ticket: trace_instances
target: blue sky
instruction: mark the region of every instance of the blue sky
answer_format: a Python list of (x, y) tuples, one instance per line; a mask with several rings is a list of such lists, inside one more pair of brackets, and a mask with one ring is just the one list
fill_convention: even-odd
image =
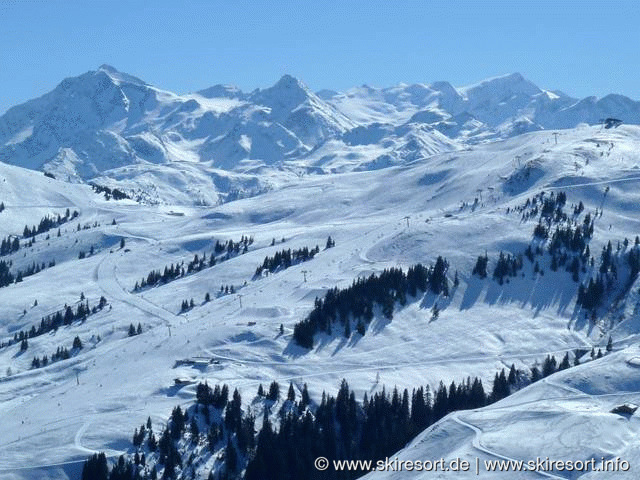
[(448, 80), (459, 87), (485, 78), (517, 71), (543, 88), (560, 89), (573, 96), (602, 95), (613, 92), (640, 99), (639, 53), (640, 37), (640, 7), (637, 2), (585, 1), (373, 1), (201, 1), (197, 2), (151, 1), (0, 0), (0, 111), (49, 91), (65, 77), (77, 75), (106, 63), (149, 82), (180, 93), (198, 90), (217, 83), (232, 83), (246, 90), (271, 85), (285, 72), (298, 77), (315, 90), (326, 88), (341, 90), (366, 83), (375, 86)]

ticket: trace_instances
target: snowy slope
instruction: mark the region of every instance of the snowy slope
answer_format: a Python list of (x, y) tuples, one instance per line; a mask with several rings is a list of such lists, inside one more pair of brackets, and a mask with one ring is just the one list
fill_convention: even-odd
[[(635, 211), (640, 200), (640, 127), (626, 125), (614, 130), (586, 127), (560, 131), (557, 140), (551, 132), (535, 132), (450, 152), (417, 157), (392, 167), (286, 179), (262, 194), (213, 207), (188, 205), (178, 193), (164, 192), (175, 204), (153, 205), (128, 200), (108, 201), (87, 186), (52, 180), (39, 173), (0, 163), (0, 198), (7, 208), (0, 215), (1, 236), (21, 234), (24, 224), (36, 224), (43, 216), (77, 208), (80, 217), (62, 227), (61, 237), (38, 235), (34, 245), (2, 258), (20, 268), (32, 262), (56, 260), (56, 265), (1, 289), (0, 342), (10, 339), (16, 331), (39, 324), (41, 317), (78, 301), (82, 293), (93, 306), (103, 294), (109, 306), (83, 321), (31, 339), (26, 353), (16, 344), (0, 349), (0, 422), (3, 426), (0, 465), (1, 478), (75, 478), (79, 463), (92, 451), (105, 451), (110, 455), (129, 451), (131, 431), (150, 415), (159, 429), (175, 404), (189, 405), (194, 399), (194, 385), (174, 386), (174, 378), (237, 386), (245, 399), (252, 399), (259, 382), (306, 383), (316, 402), (323, 391), (334, 392), (344, 377), (361, 398), (386, 386), (405, 388), (479, 375), (488, 386), (496, 370), (512, 363), (525, 369), (551, 352), (561, 357), (566, 351), (603, 345), (612, 331), (618, 348), (631, 344), (640, 332), (634, 293), (591, 327), (576, 314), (576, 285), (564, 270), (536, 277), (530, 264), (508, 285), (471, 276), (476, 257), (487, 251), (493, 262), (498, 251), (520, 252), (531, 239), (534, 225), (506, 212), (540, 191), (566, 191), (570, 203), (583, 201), (587, 210), (605, 209), (596, 223), (591, 248), (596, 254), (608, 240), (633, 239), (640, 229)], [(489, 455), (483, 448), (516, 458), (532, 457), (563, 437), (568, 424), (583, 436), (582, 418), (599, 429), (619, 421), (606, 413), (615, 400), (603, 396), (597, 408), (590, 410), (600, 367), (619, 372), (633, 350), (580, 366), (579, 377), (548, 378), (487, 409), (451, 415), (419, 437), (402, 455)], [(391, 323), (378, 314), (363, 337), (317, 336), (315, 348), (307, 352), (291, 342), (292, 327), (311, 310), (315, 298), (334, 286), (347, 287), (355, 278), (390, 267), (433, 262), (438, 255), (445, 256), (462, 281), (448, 299), (422, 295), (397, 310)], [(239, 240), (244, 234), (256, 238), (248, 252), (159, 287), (133, 292), (134, 284), (150, 271), (212, 251), (215, 240)], [(323, 245), (330, 234), (337, 244), (310, 261), (256, 280), (252, 275), (265, 257), (282, 248)], [(576, 449), (581, 455), (621, 452), (636, 459), (631, 440), (635, 423), (617, 427), (615, 445), (607, 438), (585, 437)], [(499, 439), (530, 428), (519, 413), (536, 400), (542, 411), (533, 421), (541, 439), (531, 446)], [(75, 357), (31, 370), (32, 357), (49, 355), (61, 346), (70, 347), (76, 335), (86, 345)], [(629, 385), (602, 381), (597, 394), (637, 390), (629, 379)], [(221, 363), (195, 368), (175, 361), (201, 356), (216, 359)], [(584, 376), (584, 385), (570, 385), (592, 396), (563, 390), (562, 384)], [(193, 179), (185, 176), (173, 191), (195, 188)], [(195, 308), (180, 314), (180, 301), (195, 298)], [(218, 296), (221, 285), (234, 285), (238, 293)], [(127, 336), (128, 326), (141, 323), (142, 335)], [(431, 313), (435, 301), (442, 311), (435, 321)], [(77, 256), (93, 247), (95, 253), (81, 260)], [(209, 291), (212, 302), (202, 302)]]
[[(452, 413), (420, 435), (396, 456), (401, 460), (466, 459), (470, 464), (470, 471), (454, 473), (462, 478), (578, 478), (636, 478), (637, 473), (632, 470), (638, 459), (637, 439), (640, 432), (640, 426), (637, 417), (612, 413), (615, 408), (627, 404), (637, 405), (640, 398), (640, 387), (637, 376), (638, 345), (634, 345), (604, 358), (553, 375), (493, 405), (477, 410)], [(565, 461), (588, 463), (593, 459), (594, 463), (582, 471), (569, 471), (556, 468), (539, 471), (524, 471), (490, 472), (485, 463), (497, 460), (536, 462), (538, 458), (542, 460)], [(406, 472), (373, 472), (363, 478), (374, 479), (407, 478)], [(452, 472), (413, 472), (410, 478), (446, 478)], [(627, 466), (614, 472), (613, 466), (616, 459), (627, 462)], [(609, 467), (602, 465), (603, 460), (611, 462)]]

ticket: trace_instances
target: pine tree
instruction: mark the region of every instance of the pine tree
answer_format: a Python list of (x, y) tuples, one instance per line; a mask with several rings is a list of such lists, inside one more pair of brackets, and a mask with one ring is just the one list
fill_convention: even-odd
[(558, 368), (558, 370), (563, 370), (567, 369), (571, 366), (570, 363), (568, 351), (563, 358), (563, 359), (559, 365)]
[(274, 401), (277, 401), (279, 396), (279, 385), (277, 381), (273, 381), (270, 385), (268, 394), (267, 395), (267, 399)]
[(544, 362), (543, 361), (542, 373), (542, 377), (546, 377), (554, 373), (555, 373), (557, 365), (556, 360), (554, 356), (547, 356)]
[(510, 394), (510, 391), (508, 381), (504, 369), (502, 369), (500, 373), (496, 373), (494, 380), (491, 396), (492, 401), (497, 401), (506, 397)]
[(81, 479), (84, 480), (108, 480), (109, 476), (109, 471), (106, 456), (103, 452), (92, 455), (84, 464)]
[(613, 348), (612, 339), (612, 338), (610, 335), (606, 346), (606, 350), (607, 352), (611, 352)]
[(152, 432), (151, 432), (148, 438), (147, 445), (149, 449), (151, 452), (155, 452), (157, 450), (158, 446), (156, 438), (154, 433)]
[(331, 238), (333, 237), (329, 236), (326, 243), (325, 249), (327, 249), (331, 248), (335, 246), (335, 241)]
[(296, 397), (295, 396), (295, 391), (292, 383), (290, 383), (287, 396), (287, 400), (294, 402)]
[(472, 274), (480, 277), (481, 278), (486, 278), (487, 274), (488, 257), (486, 252), (484, 256), (479, 256), (473, 269)]
[(531, 382), (533, 383), (539, 381), (542, 377), (542, 376), (538, 368), (534, 366), (531, 370)]
[(508, 380), (509, 385), (515, 386), (517, 382), (517, 372), (514, 364), (512, 364), (509, 371)]
[(192, 439), (193, 441), (197, 442), (199, 435), (199, 428), (196, 420), (195, 415), (191, 418), (190, 428)]
[(309, 394), (308, 391), (306, 382), (303, 386), (303, 389), (301, 395), (301, 399), (300, 403), (301, 407), (304, 407), (310, 404), (310, 400)]

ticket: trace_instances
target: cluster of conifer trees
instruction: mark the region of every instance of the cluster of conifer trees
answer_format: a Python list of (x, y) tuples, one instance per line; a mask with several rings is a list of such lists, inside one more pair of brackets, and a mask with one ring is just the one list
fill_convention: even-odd
[(13, 262), (7, 262), (3, 260), (0, 260), (0, 287), (6, 286), (14, 282), (15, 278), (9, 269)]
[(47, 315), (41, 318), (41, 322), (37, 327), (34, 325), (28, 330), (22, 330), (15, 332), (12, 340), (5, 344), (0, 345), (0, 347), (6, 346), (45, 334), (51, 331), (55, 330), (64, 325), (71, 325), (75, 320), (84, 321), (89, 316), (101, 310), (107, 305), (107, 301), (105, 297), (101, 296), (97, 305), (90, 307), (88, 300), (82, 296), (75, 309), (72, 306), (66, 305), (61, 309), (52, 314)]
[(314, 308), (306, 318), (295, 325), (293, 337), (297, 344), (306, 348), (313, 348), (313, 335), (321, 331), (331, 335), (336, 322), (344, 328), (345, 336), (350, 336), (352, 319), (356, 321), (356, 328), (359, 333), (364, 334), (366, 325), (374, 318), (373, 310), (375, 305), (379, 306), (387, 319), (392, 319), (395, 303), (405, 304), (408, 296), (414, 297), (420, 292), (430, 291), (437, 295), (449, 296), (448, 281), (446, 275), (450, 264), (442, 257), (438, 257), (434, 265), (427, 267), (420, 264), (410, 267), (406, 273), (400, 268), (385, 269), (380, 275), (373, 274), (366, 278), (359, 278), (353, 282), (351, 286), (344, 289), (333, 288), (326, 293), (323, 299), (316, 298)]
[(99, 185), (91, 182), (92, 189), (97, 193), (103, 193), (106, 200), (110, 200), (112, 198), (115, 200), (119, 200), (126, 199), (131, 197), (121, 190), (115, 188), (111, 188), (107, 186)]
[(64, 216), (57, 215), (57, 217), (50, 216), (46, 216), (41, 219), (37, 227), (35, 225), (29, 228), (26, 224), (23, 231), (24, 238), (28, 238), (47, 231), (53, 228), (56, 228), (65, 223), (78, 217), (79, 215), (78, 211), (74, 210), (72, 214), (68, 208), (67, 209)]
[[(56, 217), (48, 215), (42, 218), (37, 226), (33, 225), (32, 227), (25, 225), (23, 232), (23, 237), (31, 239), (26, 246), (32, 246), (37, 234), (44, 233), (69, 221), (76, 218), (79, 214), (75, 209), (72, 214), (68, 208), (63, 216), (59, 214)], [(21, 247), (19, 237), (9, 235), (0, 242), (0, 256), (4, 256), (18, 251)]]
[(195, 303), (192, 297), (191, 300), (184, 300), (181, 302), (181, 306), (180, 311), (182, 313), (187, 311), (195, 307)]
[(500, 252), (493, 273), (493, 278), (497, 280), (500, 285), (503, 284), (505, 276), (516, 277), (518, 272), (523, 267), (522, 255), (513, 255)]
[(138, 323), (137, 328), (132, 324), (134, 323), (130, 323), (128, 330), (128, 336), (130, 337), (134, 336), (139, 335), (142, 333), (142, 327), (140, 323)]
[[(249, 480), (263, 480), (291, 478), (353, 479), (367, 473), (362, 471), (340, 472), (329, 470), (320, 473), (312, 467), (316, 457), (321, 456), (330, 459), (377, 460), (393, 455), (419, 433), (451, 412), (482, 407), (502, 399), (524, 386), (572, 366), (568, 351), (559, 363), (553, 355), (548, 355), (541, 364), (536, 363), (529, 371), (516, 369), (515, 365), (495, 373), (491, 392), (485, 391), (481, 379), (468, 377), (459, 383), (453, 382), (448, 386), (442, 382), (432, 391), (429, 386), (400, 391), (396, 388), (389, 392), (384, 387), (369, 397), (365, 394), (361, 403), (357, 401), (347, 382), (343, 380), (335, 397), (324, 393), (319, 404), (312, 403), (305, 383), (299, 395), (291, 382), (285, 398), (281, 398), (280, 385), (274, 380), (266, 392), (261, 385), (250, 409), (243, 411), (241, 396), (236, 388), (230, 398), (228, 385), (215, 385), (214, 389), (205, 382), (196, 385), (196, 404), (185, 410), (175, 407), (163, 431), (156, 437), (150, 419), (133, 433), (134, 459), (121, 456), (111, 469), (103, 454), (92, 455), (84, 464), (82, 480), (174, 480), (180, 478), (194, 478), (203, 458), (209, 457), (203, 446), (217, 458), (207, 480), (242, 478)], [(253, 413), (257, 404), (263, 407), (262, 427), (256, 431)], [(578, 358), (587, 351), (575, 351), (573, 365), (579, 365)], [(603, 353), (592, 348), (591, 359), (600, 358)], [(610, 337), (605, 350), (609, 353), (614, 346)], [(278, 406), (277, 415), (270, 415)]]
[[(237, 290), (242, 287), (236, 287), (233, 285), (221, 285), (220, 289), (218, 292), (218, 297), (231, 294), (235, 294)], [(186, 312), (194, 308), (196, 304), (193, 298), (189, 299), (186, 299), (181, 302), (180, 313)], [(208, 292), (206, 292), (204, 298), (203, 305), (211, 301), (211, 294)], [(245, 285), (247, 283), (245, 280)]]
[(49, 363), (53, 363), (60, 360), (65, 360), (76, 354), (83, 348), (83, 344), (77, 335), (74, 339), (71, 351), (65, 347), (58, 347), (55, 353), (50, 356), (50, 358), (45, 355), (41, 358), (37, 357), (34, 357), (31, 364), (31, 369), (35, 368), (46, 367)]
[(239, 242), (234, 242), (232, 239), (225, 242), (216, 241), (213, 252), (209, 255), (208, 260), (205, 252), (201, 256), (195, 254), (193, 260), (187, 263), (186, 268), (184, 261), (169, 266), (165, 266), (163, 270), (152, 270), (133, 287), (135, 292), (147, 287), (153, 287), (165, 284), (189, 274), (203, 270), (204, 268), (211, 267), (236, 255), (247, 252), (249, 247), (254, 241), (253, 237), (243, 236)]
[(317, 247), (309, 249), (308, 247), (293, 250), (289, 249), (276, 252), (272, 257), (266, 256), (261, 266), (257, 267), (255, 274), (255, 277), (259, 277), (263, 271), (267, 271), (273, 273), (278, 270), (286, 269), (293, 265), (313, 259), (316, 254), (320, 251), (319, 246), (315, 245)]
[[(12, 261), (0, 260), (0, 288), (5, 287), (13, 283), (18, 283), (27, 277), (36, 274), (48, 267), (44, 262), (41, 264), (33, 262), (31, 265), (22, 270), (18, 270), (14, 275), (11, 271)], [(52, 260), (48, 265), (49, 268), (55, 266), (55, 260)]]
[(615, 254), (610, 240), (603, 249), (601, 254), (599, 267), (594, 277), (589, 278), (588, 282), (581, 284), (578, 289), (578, 293), (577, 304), (583, 308), (594, 312), (601, 304), (607, 291), (612, 288), (613, 284), (618, 278), (618, 270), (622, 264), (621, 259), (624, 259), (629, 270), (629, 276), (625, 284), (629, 287), (637, 277), (640, 270), (640, 238), (636, 236), (635, 245), (628, 249), (629, 241), (625, 238), (623, 244), (627, 254), (621, 253), (622, 248), (619, 243)]
[[(316, 478), (313, 462), (319, 455), (332, 459), (376, 460), (390, 456), (402, 448), (420, 432), (451, 412), (481, 407), (502, 399), (530, 382), (569, 366), (568, 353), (558, 367), (554, 357), (547, 357), (540, 371), (533, 366), (531, 375), (512, 366), (508, 372), (503, 369), (495, 374), (491, 392), (486, 392), (480, 378), (469, 378), (459, 383), (453, 382), (448, 386), (441, 382), (433, 392), (429, 386), (400, 391), (396, 388), (389, 392), (384, 388), (359, 402), (344, 379), (335, 397), (324, 393), (319, 404), (312, 403), (305, 383), (299, 395), (291, 383), (285, 398), (280, 398), (280, 386), (274, 380), (266, 393), (260, 384), (256, 401), (262, 403), (264, 414), (261, 428), (257, 433), (252, 410), (243, 411), (241, 397), (237, 389), (229, 399), (230, 388), (225, 384), (212, 388), (205, 382), (196, 386), (196, 404), (186, 410), (175, 406), (164, 430), (156, 437), (150, 419), (133, 433), (133, 444), (136, 450), (133, 460), (120, 457), (110, 472), (105, 458), (94, 454), (85, 463), (82, 480), (140, 479), (145, 480), (187, 478), (196, 474), (199, 459), (188, 453), (204, 443), (212, 454), (217, 453), (218, 460), (209, 474), (209, 479), (239, 478), (244, 468), (244, 479)], [(356, 478), (367, 472), (343, 472), (325, 471), (320, 478)], [(277, 405), (279, 409), (275, 424), (270, 413)]]
[(20, 242), (18, 236), (13, 236), (13, 240), (10, 236), (5, 237), (0, 244), (0, 256), (8, 255), (17, 251), (20, 249)]
[[(593, 272), (578, 288), (577, 305), (595, 314), (596, 309), (601, 305), (607, 291), (611, 290), (618, 278), (618, 270), (624, 262), (630, 271), (626, 285), (631, 286), (640, 271), (640, 238), (636, 236), (635, 245), (629, 249), (629, 240), (625, 238), (621, 247), (620, 241), (615, 253), (611, 241), (603, 248), (598, 268), (595, 268), (596, 262), (590, 251), (589, 243), (593, 235), (595, 218), (602, 215), (602, 210), (596, 210), (595, 214), (587, 213), (580, 222), (578, 218), (585, 208), (582, 202), (572, 206), (574, 215), (570, 218), (563, 210), (566, 203), (566, 194), (561, 192), (547, 196), (542, 192), (512, 210), (521, 213), (523, 222), (532, 218), (538, 218), (538, 222), (534, 229), (532, 242), (524, 251), (524, 255), (534, 266), (534, 273), (543, 275), (544, 271), (534, 257), (544, 255), (544, 246), (550, 255), (550, 269), (554, 271), (563, 268), (572, 275), (573, 281), (580, 282), (580, 273), (587, 273), (589, 267)], [(493, 277), (502, 285), (505, 276), (515, 276), (522, 267), (522, 256), (500, 253), (493, 272)], [(482, 278), (487, 277), (488, 255), (478, 257), (472, 273)]]
[[(561, 191), (556, 195), (553, 191), (546, 197), (546, 192), (542, 191), (531, 198), (527, 198), (526, 202), (522, 205), (511, 208), (507, 208), (507, 213), (514, 212), (521, 213), (521, 221), (526, 221), (532, 218), (537, 218), (539, 213), (542, 218), (560, 222), (568, 217), (563, 211), (567, 198), (565, 192)], [(578, 214), (585, 208), (581, 201), (579, 205), (574, 207), (574, 213)]]

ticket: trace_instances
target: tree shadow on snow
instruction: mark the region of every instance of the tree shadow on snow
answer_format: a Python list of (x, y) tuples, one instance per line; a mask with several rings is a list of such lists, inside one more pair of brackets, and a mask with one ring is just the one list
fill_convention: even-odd
[[(566, 313), (567, 309), (576, 295), (578, 283), (574, 282), (566, 272), (549, 272), (542, 276), (537, 274), (533, 280), (530, 275), (521, 273), (515, 277), (505, 277), (502, 286), (493, 278), (480, 279), (473, 277), (469, 279), (468, 285), (460, 305), (460, 310), (470, 309), (481, 297), (484, 290), (484, 296), (482, 300), (485, 304), (492, 305), (518, 304), (522, 309), (531, 308), (534, 312), (534, 318), (543, 310), (554, 308), (558, 314), (562, 315)], [(575, 308), (572, 317), (577, 316)]]
[(441, 312), (447, 308), (451, 303), (454, 295), (457, 289), (452, 290), (448, 296), (436, 295), (432, 292), (425, 293), (420, 303), (419, 308), (424, 310), (429, 308), (429, 310), (433, 309), (433, 308), (436, 303), (440, 312)]
[(304, 356), (308, 354), (311, 350), (302, 347), (297, 344), (292, 338), (284, 349), (283, 351), (283, 355), (291, 359), (296, 359)]

